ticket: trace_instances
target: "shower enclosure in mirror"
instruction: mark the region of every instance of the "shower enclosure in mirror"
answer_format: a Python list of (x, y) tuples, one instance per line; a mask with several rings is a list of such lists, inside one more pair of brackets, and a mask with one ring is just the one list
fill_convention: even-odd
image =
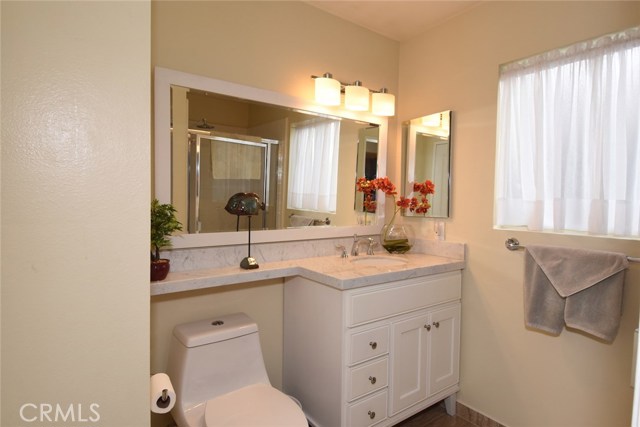
[[(450, 180), (451, 152), (451, 124), (452, 112), (447, 110), (410, 120), (403, 123), (403, 137), (406, 156), (405, 167), (404, 194), (410, 194), (414, 182), (423, 182), (429, 178), (435, 185), (435, 193), (430, 198), (431, 208), (426, 216), (436, 218), (448, 218), (450, 214), (450, 200), (451, 184)], [(403, 214), (407, 216), (423, 216), (404, 209)]]
[(238, 223), (236, 217), (224, 214), (224, 208), (231, 196), (237, 193), (254, 193), (260, 195), (265, 208), (252, 226), (261, 229), (275, 229), (278, 216), (276, 197), (280, 190), (281, 182), (277, 174), (270, 173), (271, 169), (277, 170), (278, 141), (247, 136), (207, 132), (191, 129), (188, 133), (189, 142), (188, 155), (188, 233), (202, 233), (243, 230), (247, 228), (246, 222)]
[(170, 202), (176, 207), (178, 219), (187, 226), (184, 234), (172, 239), (175, 248), (243, 244), (244, 237), (238, 236), (236, 219), (223, 209), (231, 195), (240, 192), (256, 192), (266, 207), (252, 223), (252, 237), (255, 242), (279, 241), (377, 234), (383, 221), (384, 206), (369, 215), (368, 225), (359, 225), (359, 207), (354, 189), (356, 177), (371, 171), (385, 174), (387, 118), (317, 106), (288, 96), (222, 81), (160, 68), (155, 69), (155, 151), (156, 197), (164, 203)]

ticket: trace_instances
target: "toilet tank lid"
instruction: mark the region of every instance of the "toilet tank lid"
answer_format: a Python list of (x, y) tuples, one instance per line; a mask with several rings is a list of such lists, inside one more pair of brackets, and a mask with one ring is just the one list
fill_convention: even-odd
[(208, 344), (230, 339), (257, 332), (258, 331), (257, 324), (248, 316), (244, 313), (237, 313), (183, 324), (174, 327), (173, 335), (186, 347), (195, 347)]

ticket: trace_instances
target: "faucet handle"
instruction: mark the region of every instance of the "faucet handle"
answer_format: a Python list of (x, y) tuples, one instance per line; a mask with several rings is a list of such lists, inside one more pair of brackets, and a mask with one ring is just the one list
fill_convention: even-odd
[(374, 253), (373, 248), (377, 246), (379, 244), (372, 238), (368, 238), (368, 246), (367, 255), (374, 255)]
[(349, 255), (347, 251), (345, 246), (341, 245), (337, 245), (335, 246), (336, 250), (342, 251), (341, 252), (340, 258), (347, 258)]

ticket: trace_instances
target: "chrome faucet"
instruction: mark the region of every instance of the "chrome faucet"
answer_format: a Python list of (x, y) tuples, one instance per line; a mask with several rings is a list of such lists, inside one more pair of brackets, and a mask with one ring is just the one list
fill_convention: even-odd
[(378, 243), (372, 238), (368, 238), (368, 244), (367, 255), (374, 255), (374, 253), (373, 249)]
[[(367, 240), (363, 239), (358, 239), (358, 235), (354, 233), (354, 239), (353, 244), (351, 250), (351, 255), (354, 256), (358, 256), (359, 254), (359, 248), (360, 244), (365, 243), (369, 243), (369, 248), (371, 249), (371, 245), (370, 240), (373, 240), (371, 239)], [(372, 249), (371, 251), (373, 254)]]
[(345, 246), (341, 245), (336, 245), (336, 250), (340, 251), (341, 253), (340, 257), (342, 258), (346, 258), (349, 256), (346, 250)]

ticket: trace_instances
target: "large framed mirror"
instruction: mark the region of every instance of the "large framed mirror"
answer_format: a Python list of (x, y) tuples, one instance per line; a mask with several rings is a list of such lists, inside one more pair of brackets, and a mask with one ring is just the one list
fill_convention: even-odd
[(155, 133), (155, 195), (161, 203), (173, 203), (185, 231), (172, 239), (173, 247), (180, 248), (245, 244), (247, 225), (223, 209), (231, 195), (240, 192), (254, 192), (266, 206), (252, 222), (252, 241), (256, 243), (343, 237), (355, 234), (377, 234), (384, 221), (384, 206), (380, 204), (367, 223), (362, 224), (355, 188), (356, 177), (363, 175), (365, 165), (384, 175), (386, 166), (387, 119), (364, 113), (335, 110), (282, 94), (210, 78), (157, 67), (155, 71), (154, 127)]
[[(405, 153), (405, 165), (404, 194), (411, 193), (414, 182), (423, 182), (429, 178), (435, 185), (435, 194), (429, 196), (431, 207), (425, 217), (438, 218), (448, 218), (450, 214), (451, 182), (451, 127), (452, 113), (450, 109), (403, 122), (402, 130)], [(424, 216), (405, 210), (404, 215), (409, 216)]]

